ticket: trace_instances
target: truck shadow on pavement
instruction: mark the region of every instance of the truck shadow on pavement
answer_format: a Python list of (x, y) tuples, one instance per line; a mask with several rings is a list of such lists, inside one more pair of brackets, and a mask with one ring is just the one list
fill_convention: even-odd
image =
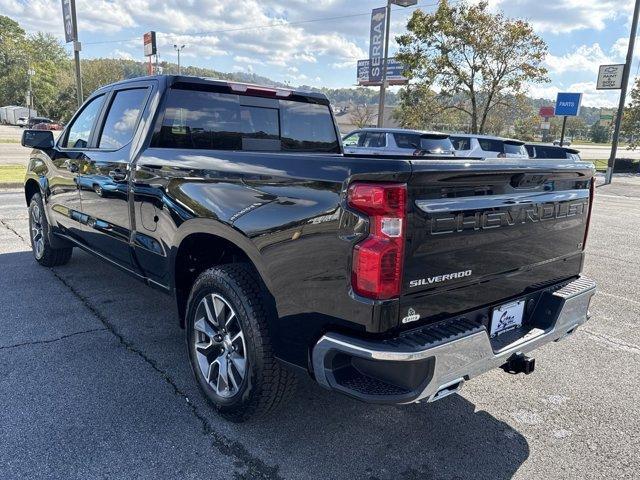
[[(524, 436), (504, 422), (483, 411), (476, 411), (475, 406), (462, 396), (454, 395), (433, 404), (416, 404), (405, 406), (384, 406), (368, 405), (323, 389), (306, 377), (300, 379), (298, 391), (291, 401), (276, 413), (263, 419), (239, 425), (225, 422), (209, 407), (193, 381), (185, 350), (183, 331), (179, 328), (172, 298), (151, 289), (102, 262), (76, 249), (70, 264), (50, 271), (37, 266), (28, 251), (0, 255), (0, 267), (6, 274), (37, 278), (37, 298), (46, 299), (49, 291), (57, 302), (72, 301), (85, 307), (86, 328), (96, 328), (98, 321), (123, 344), (122, 355), (137, 353), (141, 362), (148, 362), (151, 373), (172, 386), (176, 393), (171, 407), (188, 409), (203, 425), (202, 431), (193, 431), (194, 438), (183, 438), (186, 443), (201, 442), (203, 435), (211, 438), (211, 455), (231, 459), (238, 470), (234, 478), (377, 479), (507, 479), (512, 477), (529, 455), (529, 446)], [(22, 318), (27, 336), (29, 322), (51, 322), (49, 329), (63, 318)], [(157, 401), (152, 390), (145, 394), (150, 405)], [(126, 428), (136, 429), (135, 421)], [(105, 390), (101, 395), (108, 396), (113, 393)], [(19, 342), (21, 338), (10, 338), (11, 342)]]

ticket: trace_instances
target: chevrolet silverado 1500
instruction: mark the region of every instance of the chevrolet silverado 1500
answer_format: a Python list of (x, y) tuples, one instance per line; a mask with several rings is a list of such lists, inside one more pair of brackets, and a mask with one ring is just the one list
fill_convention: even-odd
[(397, 404), (438, 400), (459, 390), (464, 382), (494, 367), (528, 374), (533, 368), (532, 350), (573, 333), (586, 319), (595, 284), (581, 274), (594, 190), (592, 164), (571, 160), (436, 158), (345, 155), (329, 101), (321, 94), (180, 76), (160, 76), (129, 80), (103, 87), (90, 96), (56, 141), (49, 131), (24, 131), (23, 145), (32, 147), (25, 185), (33, 254), (39, 263), (50, 268), (67, 263), (75, 247), (86, 250), (157, 289), (175, 297), (180, 325), (185, 328), (187, 352), (196, 381), (209, 401), (226, 417), (238, 421), (269, 411), (293, 390), (296, 370), (308, 373), (323, 387), (369, 402)]

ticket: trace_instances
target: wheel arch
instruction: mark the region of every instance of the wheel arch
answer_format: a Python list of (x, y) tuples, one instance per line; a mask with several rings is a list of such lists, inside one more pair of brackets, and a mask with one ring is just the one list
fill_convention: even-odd
[(25, 194), (26, 205), (29, 206), (32, 198), (36, 193), (42, 193), (41, 186), (34, 178), (30, 178), (26, 180), (24, 188)]
[(184, 327), (186, 315), (187, 301), (191, 287), (200, 273), (213, 266), (232, 263), (246, 263), (256, 272), (258, 279), (266, 290), (271, 294), (270, 281), (259, 252), (251, 240), (239, 231), (213, 220), (207, 219), (194, 219), (186, 222), (180, 227), (173, 243), (170, 266), (172, 274), (172, 287), (175, 295), (181, 327)]

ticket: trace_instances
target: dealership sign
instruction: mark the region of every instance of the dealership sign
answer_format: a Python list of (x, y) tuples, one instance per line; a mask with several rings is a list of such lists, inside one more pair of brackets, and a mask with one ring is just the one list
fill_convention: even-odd
[[(408, 83), (408, 79), (403, 74), (405, 67), (402, 63), (392, 58), (389, 58), (387, 64), (387, 68), (386, 77), (389, 85), (404, 85)], [(372, 81), (369, 75), (370, 68), (370, 64), (369, 60), (359, 60), (357, 63), (357, 81), (359, 86), (376, 86), (381, 84), (381, 80), (377, 81)]]
[(143, 38), (144, 50), (144, 56), (150, 56), (155, 55), (157, 51), (156, 44), (156, 31), (151, 31), (144, 34)]
[(615, 64), (613, 65), (600, 65), (596, 89), (601, 90), (614, 90), (622, 88), (622, 84), (625, 64)]
[(62, 0), (62, 11), (64, 24), (65, 34), (65, 39), (66, 43), (72, 42), (76, 40), (74, 32), (73, 19), (72, 13), (71, 0)]
[(555, 116), (555, 108), (552, 106), (541, 106), (539, 110), (539, 116), (542, 117), (547, 118)]
[(556, 102), (555, 113), (556, 116), (578, 116), (580, 112), (581, 103), (582, 99), (582, 93), (558, 93)]
[(369, 66), (368, 78), (372, 82), (381, 82), (383, 70), (384, 52), (384, 44), (386, 17), (387, 11), (386, 7), (373, 9), (371, 19)]

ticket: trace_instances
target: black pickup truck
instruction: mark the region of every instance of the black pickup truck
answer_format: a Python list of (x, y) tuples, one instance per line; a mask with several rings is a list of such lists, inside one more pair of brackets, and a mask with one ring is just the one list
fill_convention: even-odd
[(573, 333), (586, 319), (595, 284), (581, 275), (594, 189), (592, 164), (569, 160), (546, 160), (344, 156), (338, 130), (328, 100), (320, 94), (181, 76), (162, 76), (135, 79), (109, 85), (92, 94), (56, 141), (49, 131), (24, 131), (22, 144), (33, 148), (24, 185), (35, 260), (49, 268), (67, 263), (74, 247), (82, 248), (175, 298), (180, 324), (185, 328), (188, 356), (196, 379), (204, 394), (225, 417), (238, 421), (270, 410), (292, 391), (298, 369), (308, 373), (322, 386), (368, 402), (399, 404), (440, 399), (459, 390), (465, 381), (492, 368), (529, 373), (534, 367), (528, 352)]

